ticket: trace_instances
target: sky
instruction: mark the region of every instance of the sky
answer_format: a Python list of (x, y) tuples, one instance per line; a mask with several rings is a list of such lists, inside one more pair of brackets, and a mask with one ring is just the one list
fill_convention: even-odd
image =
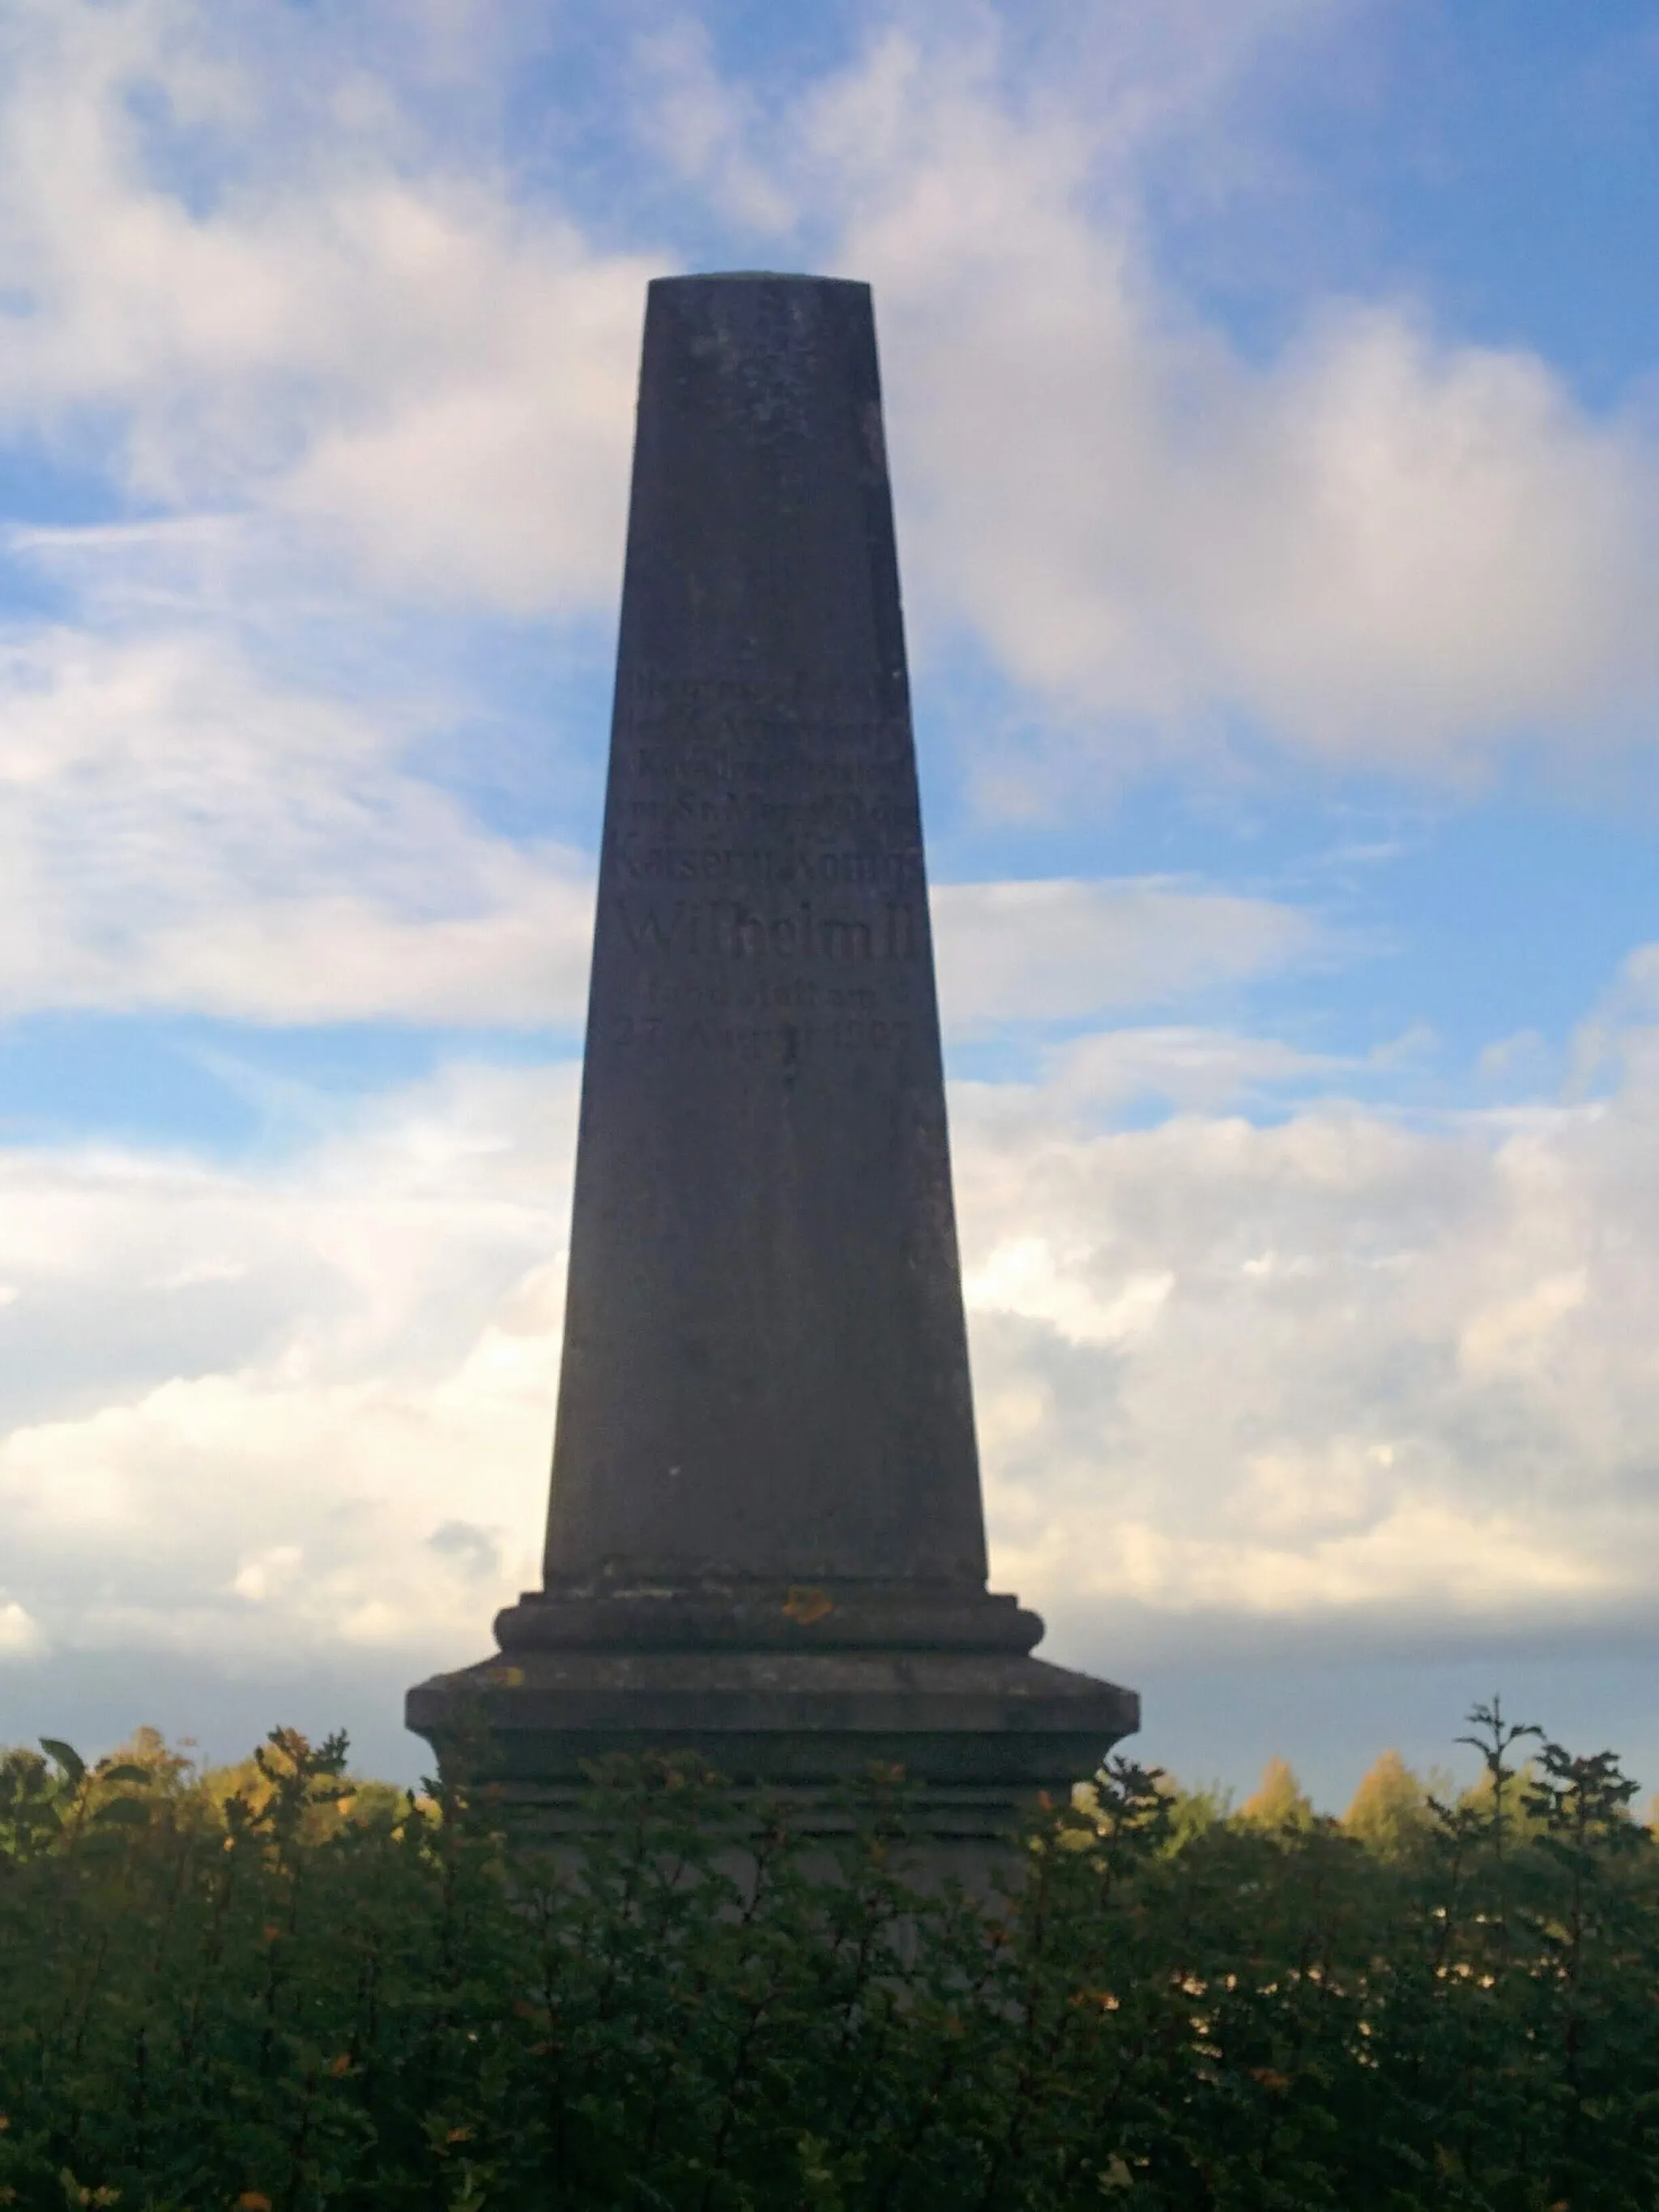
[(1142, 1691), (1141, 1758), (1242, 1790), (1281, 1753), (1334, 1810), (1381, 1749), (1439, 1762), (1483, 1696), (1659, 1784), (1659, 22), (1633, 0), (1566, 9), (1488, 0), (0, 0), (0, 1742), (52, 1733), (98, 1750), (147, 1722), (231, 1758), (275, 1723), (348, 1728), (365, 1767), (411, 1779), (430, 1757), (400, 1726), (405, 1685), (486, 1655), (495, 1607), (537, 1581), (559, 1347), (580, 1032), (644, 285), (656, 273), (759, 266), (857, 276), (874, 287), (908, 628), (993, 1577), (1047, 1616), (1046, 1656)]

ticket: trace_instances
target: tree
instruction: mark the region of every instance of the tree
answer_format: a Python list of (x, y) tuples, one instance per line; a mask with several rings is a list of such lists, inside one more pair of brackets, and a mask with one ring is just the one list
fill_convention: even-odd
[(1249, 1825), (1269, 1830), (1306, 1830), (1313, 1826), (1315, 1817), (1311, 1802), (1303, 1790), (1292, 1767), (1283, 1758), (1274, 1757), (1267, 1763), (1256, 1791), (1241, 1806), (1237, 1818)]
[(1406, 1766), (1397, 1749), (1384, 1751), (1362, 1778), (1342, 1822), (1345, 1830), (1380, 1858), (1400, 1859), (1410, 1856), (1425, 1840), (1433, 1828), (1425, 1786), (1417, 1774)]

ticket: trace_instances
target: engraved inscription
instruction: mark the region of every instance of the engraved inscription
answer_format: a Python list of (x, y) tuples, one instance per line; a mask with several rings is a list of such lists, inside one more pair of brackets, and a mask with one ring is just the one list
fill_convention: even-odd
[(908, 759), (901, 750), (883, 750), (866, 758), (835, 754), (805, 756), (794, 751), (741, 755), (683, 743), (635, 745), (629, 762), (635, 774), (649, 780), (667, 779), (723, 784), (809, 779), (835, 787), (852, 788), (908, 781)]
[(766, 957), (833, 962), (913, 961), (921, 956), (921, 939), (917, 910), (912, 905), (888, 903), (875, 918), (826, 913), (807, 900), (791, 908), (764, 915), (737, 900), (677, 901), (671, 905), (618, 896), (616, 902), (627, 944), (638, 954), (664, 957), (678, 952), (744, 959)]
[[(880, 1013), (884, 994), (876, 988), (825, 983), (800, 975), (781, 976), (738, 971), (717, 972), (712, 980), (664, 969), (648, 972), (644, 980), (643, 1000), (653, 1010), (680, 1011), (713, 1009), (720, 1013), (774, 1012), (802, 1015), (866, 1015)], [(907, 1004), (906, 994), (899, 988), (891, 993), (892, 1003), (902, 1007)]]
[(830, 836), (869, 826), (915, 838), (920, 830), (917, 807), (908, 790), (872, 796), (861, 792), (822, 792), (805, 796), (732, 788), (715, 796), (682, 787), (661, 795), (633, 793), (618, 802), (617, 815), (636, 831), (665, 834), (769, 830), (809, 836)]
[[(629, 1046), (677, 1045), (793, 1065), (817, 1053), (887, 1051), (902, 1042), (915, 1007), (912, 977), (926, 951), (925, 879), (908, 711), (901, 672), (887, 681), (847, 681), (817, 672), (795, 678), (633, 675), (618, 700), (618, 741), (604, 857), (606, 887), (622, 943), (636, 959), (636, 1008), (613, 1034)], [(890, 975), (891, 1011), (884, 988), (850, 987), (830, 977)]]
[(630, 1047), (657, 1048), (675, 1044), (729, 1053), (744, 1058), (775, 1057), (787, 1066), (817, 1053), (860, 1050), (890, 1051), (904, 1044), (911, 1026), (908, 1022), (882, 1018), (850, 1018), (824, 1022), (750, 1022), (648, 1014), (621, 1017), (612, 1032), (616, 1042)]
[(627, 882), (710, 882), (769, 884), (811, 884), (868, 886), (902, 890), (919, 886), (923, 874), (921, 846), (876, 852), (830, 851), (814, 852), (762, 845), (737, 846), (654, 844), (630, 832), (611, 837), (610, 850), (616, 869)]
[(629, 672), (624, 696), (635, 714), (666, 714), (684, 716), (737, 708), (750, 713), (766, 708), (822, 720), (838, 714), (869, 714), (889, 703), (882, 690), (867, 679), (847, 678), (822, 669), (792, 675), (670, 675), (659, 669), (636, 668)]

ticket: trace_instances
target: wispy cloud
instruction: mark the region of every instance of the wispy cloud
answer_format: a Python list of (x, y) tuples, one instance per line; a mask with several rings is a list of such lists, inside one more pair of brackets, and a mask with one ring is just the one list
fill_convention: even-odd
[(1154, 1006), (1199, 991), (1284, 969), (1311, 957), (1322, 933), (1309, 914), (1274, 902), (1151, 880), (1087, 881), (1057, 879), (939, 885), (932, 891), (942, 1006), (951, 1028), (970, 1033), (981, 1025), (1025, 1021), (1086, 1021), (1112, 1009)]
[(46, 436), (56, 451), (104, 470), (119, 495), (171, 509), (230, 505), (285, 516), (303, 534), (351, 553), (371, 586), (523, 612), (608, 597), (619, 559), (640, 299), (648, 259), (595, 252), (557, 209), (520, 204), (478, 149), (444, 144), (426, 130), (411, 86), (355, 65), (348, 26), (267, 11), (289, 44), (275, 70), (252, 11), (204, 9), (172, 0), (21, 8), (0, 31), (0, 431)]
[(401, 756), (412, 734), (392, 716), (268, 683), (226, 636), (196, 630), (116, 637), (64, 629), (33, 632), (0, 653), (0, 1013), (36, 1009), (185, 1010), (265, 1023), (386, 1019), (442, 1024), (570, 1024), (580, 1016), (591, 915), (591, 871), (586, 856), (490, 834), (450, 795), (409, 770)]

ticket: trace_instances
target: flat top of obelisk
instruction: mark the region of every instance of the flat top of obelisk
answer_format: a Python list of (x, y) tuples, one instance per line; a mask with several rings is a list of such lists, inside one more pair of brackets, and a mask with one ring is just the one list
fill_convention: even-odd
[(791, 272), (760, 270), (693, 272), (651, 279), (651, 288), (754, 283), (764, 283), (817, 287), (834, 287), (867, 292), (870, 287), (861, 281), (814, 274), (810, 272)]

